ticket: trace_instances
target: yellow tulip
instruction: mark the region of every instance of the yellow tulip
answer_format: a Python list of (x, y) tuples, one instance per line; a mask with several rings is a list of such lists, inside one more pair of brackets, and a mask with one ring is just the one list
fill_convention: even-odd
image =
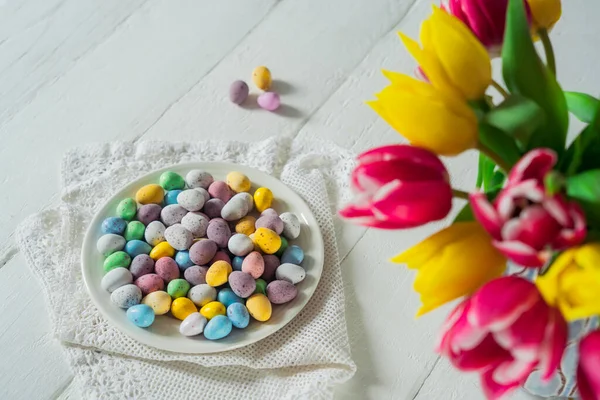
[(378, 100), (367, 102), (383, 119), (414, 145), (428, 149), (437, 154), (448, 156), (456, 155), (476, 145), (478, 134), (477, 119), (474, 113), (462, 99), (451, 94), (446, 94), (427, 83), (402, 74), (384, 71), (384, 73), (392, 83), (376, 96)]
[(537, 278), (536, 284), (548, 304), (559, 308), (566, 319), (571, 321), (600, 314), (600, 243), (593, 243), (569, 249), (560, 255), (545, 274)]
[(396, 263), (406, 263), (409, 269), (417, 269), (417, 276), (414, 283), (414, 288), (420, 295), (422, 305), (417, 314), (418, 317), (448, 302), (463, 296), (471, 294), (484, 284), (491, 280), (501, 276), (506, 267), (506, 259), (492, 246), (491, 239), (484, 229), (476, 222), (459, 222), (433, 235), (391, 260)]
[(560, 19), (562, 12), (561, 0), (527, 0), (531, 11), (533, 28), (536, 33), (540, 28), (551, 29), (558, 20)]
[(483, 99), (486, 90), (492, 81), (492, 72), (490, 58), (485, 48), (468, 27), (457, 18), (434, 6), (432, 16), (422, 23), (420, 35), (421, 46), (415, 41), (401, 33), (399, 34), (408, 50), (416, 60), (433, 86), (444, 93), (469, 100)]

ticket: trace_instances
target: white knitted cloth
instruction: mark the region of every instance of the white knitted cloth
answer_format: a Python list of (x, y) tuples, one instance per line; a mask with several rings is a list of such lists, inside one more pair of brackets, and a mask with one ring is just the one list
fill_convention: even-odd
[[(83, 398), (194, 399), (310, 399), (332, 398), (333, 385), (350, 379), (356, 370), (351, 358), (345, 321), (343, 290), (332, 213), (344, 199), (350, 170), (353, 166), (353, 155), (327, 142), (306, 142), (284, 138), (274, 138), (258, 143), (222, 142), (176, 143), (156, 142), (98, 144), (72, 149), (64, 159), (62, 173), (62, 206), (29, 217), (18, 229), (16, 239), (32, 270), (43, 286), (55, 335), (63, 343), (66, 356), (75, 376), (75, 383)], [(123, 185), (155, 169), (189, 161), (226, 161), (254, 167), (279, 178), (306, 201), (318, 221), (325, 243), (325, 263), (322, 277), (314, 295), (303, 311), (286, 327), (264, 340), (243, 348), (215, 355), (194, 355), (166, 352), (138, 343), (109, 324), (93, 305), (84, 286), (80, 270), (80, 251), (85, 230), (97, 209)]]

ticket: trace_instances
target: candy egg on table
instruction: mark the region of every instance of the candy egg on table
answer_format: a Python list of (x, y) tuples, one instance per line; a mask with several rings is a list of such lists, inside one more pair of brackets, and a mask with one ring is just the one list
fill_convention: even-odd
[(231, 264), (231, 259), (228, 254), (224, 251), (223, 250), (219, 250), (215, 255), (211, 261), (210, 260), (210, 265), (218, 261), (224, 261), (228, 263), (229, 264)]
[(235, 294), (232, 289), (228, 288), (223, 288), (218, 292), (217, 297), (217, 301), (224, 305), (226, 307), (227, 307), (233, 303), (237, 302), (243, 304), (244, 300)]
[(140, 254), (132, 259), (129, 269), (134, 279), (136, 279), (144, 275), (149, 274), (154, 272), (155, 261), (149, 256), (145, 254)]
[(197, 169), (189, 171), (186, 175), (185, 180), (187, 184), (190, 188), (199, 188), (208, 189), (210, 185), (214, 182), (213, 176), (209, 173), (202, 170)]
[(236, 271), (241, 271), (244, 258), (245, 257), (235, 256), (232, 260), (232, 269)]
[(234, 221), (238, 220), (247, 215), (248, 211), (249, 211), (248, 204), (245, 198), (235, 196), (229, 200), (224, 206), (221, 211), (221, 217), (226, 221)]
[(300, 221), (296, 215), (290, 212), (284, 212), (279, 216), (282, 221), (284, 225), (283, 230), (283, 235), (287, 238), (292, 240), (295, 239), (300, 235), (301, 227)]
[(252, 80), (256, 87), (262, 90), (266, 91), (271, 87), (272, 81), (271, 73), (269, 69), (265, 66), (258, 66), (253, 70), (252, 75)]
[(253, 294), (258, 293), (265, 294), (266, 296), (266, 290), (267, 284), (265, 280), (258, 278), (260, 279), (256, 279), (256, 288)]
[(205, 202), (205, 198), (202, 192), (194, 189), (189, 189), (181, 192), (177, 197), (177, 203), (181, 206), (188, 211), (197, 211), (201, 210)]
[(281, 245), (279, 249), (275, 254), (277, 257), (281, 258), (281, 257), (285, 251), (289, 246), (289, 243), (285, 236), (280, 236), (281, 241)]
[(228, 248), (230, 252), (236, 256), (245, 256), (249, 254), (254, 248), (254, 244), (251, 239), (247, 236), (243, 234), (234, 234), (229, 240), (228, 244)]
[(209, 194), (214, 198), (220, 199), (225, 203), (229, 201), (233, 195), (232, 191), (226, 182), (222, 181), (215, 181), (209, 186), (208, 190)]
[(176, 318), (182, 321), (186, 319), (189, 315), (198, 311), (196, 307), (192, 301), (186, 297), (180, 297), (173, 300), (171, 304), (171, 314)]
[(194, 188), (194, 190), (195, 190), (202, 194), (202, 195), (204, 199), (204, 203), (206, 203), (211, 197), (207, 190), (208, 189), (200, 188)]
[(126, 315), (129, 320), (137, 326), (144, 328), (149, 327), (154, 322), (155, 318), (155, 314), (153, 310), (150, 306), (143, 304), (137, 304), (127, 309)]
[(120, 287), (124, 286), (133, 282), (133, 277), (131, 273), (128, 269), (121, 267), (110, 270), (107, 274), (105, 274), (101, 281), (101, 287), (105, 290), (111, 293)]
[(147, 255), (151, 252), (152, 248), (149, 244), (144, 241), (138, 240), (131, 240), (126, 243), (124, 250), (132, 259), (138, 255), (143, 254)]
[(217, 299), (217, 290), (213, 287), (206, 284), (198, 284), (190, 289), (188, 293), (188, 297), (196, 306), (201, 307)]
[(206, 274), (208, 270), (208, 267), (194, 265), (184, 270), (184, 277), (191, 285), (195, 285), (206, 284)]
[(118, 205), (116, 210), (118, 217), (128, 221), (132, 220), (135, 216), (137, 212), (137, 204), (134, 198), (127, 198), (120, 201)]
[(189, 249), (191, 247), (193, 240), (193, 234), (187, 229), (180, 224), (175, 224), (166, 228), (165, 233), (165, 238), (170, 245), (175, 249), (180, 251)]
[(250, 315), (255, 319), (262, 322), (268, 321), (271, 317), (272, 313), (272, 306), (270, 302), (266, 296), (262, 294), (258, 293), (249, 297), (246, 302), (246, 307)]
[(228, 280), (230, 287), (235, 294), (241, 298), (247, 298), (253, 294), (256, 288), (256, 282), (254, 278), (249, 274), (241, 271), (233, 271), (229, 276)]
[(245, 305), (239, 302), (235, 302), (230, 304), (227, 308), (226, 312), (229, 319), (234, 327), (241, 329), (245, 328), (249, 325), (250, 317), (249, 313)]
[(275, 232), (279, 235), (283, 232), (284, 227), (284, 223), (278, 216), (270, 215), (265, 215), (257, 219), (255, 225), (256, 229), (261, 228), (266, 228), (271, 230)]
[(209, 320), (204, 329), (204, 335), (206, 339), (213, 340), (218, 340), (223, 338), (227, 336), (231, 333), (233, 325), (231, 321), (226, 316), (222, 315), (218, 315), (213, 318)]
[(202, 333), (208, 321), (204, 316), (197, 312), (195, 312), (188, 315), (181, 323), (179, 328), (179, 332), (183, 335), (189, 337), (198, 335)]
[(251, 189), (251, 183), (248, 177), (242, 173), (236, 171), (232, 171), (227, 174), (226, 178), (226, 182), (229, 187), (236, 193), (247, 192)]
[(292, 300), (297, 297), (298, 290), (294, 284), (285, 280), (276, 280), (269, 283), (266, 288), (266, 294), (270, 302), (274, 304), (283, 304), (288, 302)]
[(243, 234), (248, 236), (253, 233), (255, 232), (255, 226), (256, 218), (252, 216), (246, 216), (242, 218), (236, 223), (235, 228), (236, 233), (238, 233)]
[(280, 265), (280, 259), (274, 255), (270, 255), (266, 254), (268, 255), (263, 255), (264, 265), (264, 271), (261, 278), (267, 281), (272, 281), (275, 277), (275, 273), (277, 269)]
[(108, 233), (110, 234), (105, 234), (100, 237), (97, 242), (97, 248), (98, 252), (104, 256), (108, 256), (113, 253), (121, 250), (125, 247), (126, 241), (122, 236), (116, 234)]
[(159, 183), (164, 189), (168, 191), (173, 190), (182, 190), (185, 186), (185, 182), (183, 177), (176, 173), (171, 171), (167, 171), (162, 173), (159, 179)]
[(242, 272), (248, 273), (250, 275), (255, 279), (259, 278), (263, 274), (264, 270), (264, 260), (262, 256), (259, 252), (253, 251), (246, 256), (243, 261), (242, 266)]
[(216, 218), (221, 216), (221, 214), (222, 210), (226, 203), (222, 200), (217, 198), (212, 198), (205, 203), (204, 210), (203, 210), (206, 215), (210, 218)]
[(224, 284), (228, 282), (228, 278), (232, 271), (232, 268), (230, 264), (224, 261), (217, 261), (209, 267), (206, 276), (206, 283), (211, 286), (216, 287)]
[(190, 259), (197, 265), (207, 265), (209, 262), (215, 255), (218, 249), (217, 244), (213, 240), (207, 239), (206, 240), (202, 240), (195, 243), (190, 247), (189, 252)]
[(164, 190), (160, 185), (156, 184), (150, 184), (144, 186), (137, 191), (135, 196), (135, 200), (140, 204), (144, 205), (149, 204), (156, 204), (158, 205), (162, 203), (164, 196)]
[(130, 221), (127, 225), (126, 230), (125, 228), (124, 236), (127, 241), (134, 240), (143, 240), (145, 232), (146, 227), (142, 222), (138, 221)]
[(278, 109), (281, 103), (279, 94), (272, 92), (266, 92), (258, 96), (257, 102), (260, 107), (269, 111), (274, 111)]
[(126, 309), (134, 305), (139, 304), (142, 298), (142, 293), (139, 287), (133, 284), (127, 284), (118, 288), (111, 293), (111, 299), (112, 303), (118, 307)]
[(260, 248), (264, 253), (269, 254), (273, 254), (277, 252), (281, 245), (281, 239), (279, 235), (275, 232), (267, 228), (257, 228), (256, 232), (254, 233), (255, 237), (254, 241)]
[(247, 99), (249, 92), (249, 88), (246, 82), (240, 80), (236, 80), (230, 85), (229, 92), (229, 97), (230, 101), (234, 103), (239, 105), (243, 103)]
[(178, 204), (177, 199), (178, 195), (183, 191), (179, 189), (175, 190), (170, 190), (165, 194), (164, 199), (164, 203), (165, 205)]
[(177, 265), (181, 271), (185, 271), (188, 268), (194, 266), (194, 262), (191, 259), (188, 250), (181, 250), (183, 251), (178, 251), (175, 255), (175, 259), (174, 259)]
[(147, 227), (150, 223), (159, 219), (162, 209), (161, 205), (155, 204), (148, 204), (141, 206), (138, 210), (137, 215), (137, 219), (141, 222)]
[(156, 261), (155, 266), (155, 273), (163, 280), (168, 283), (169, 282), (180, 277), (180, 272), (179, 267), (175, 260), (170, 257), (162, 257)]
[(163, 315), (167, 313), (171, 308), (172, 299), (170, 295), (164, 291), (154, 291), (143, 297), (141, 303), (150, 306), (153, 310), (156, 315)]
[(213, 218), (209, 223), (207, 230), (207, 237), (216, 243), (218, 247), (223, 248), (227, 247), (228, 242), (231, 236), (231, 232), (230, 228), (228, 224), (224, 219), (218, 218)]
[(167, 293), (174, 299), (181, 297), (185, 297), (190, 289), (190, 284), (184, 279), (175, 279), (170, 281), (167, 287)]
[(148, 224), (145, 230), (144, 237), (147, 243), (155, 247), (158, 243), (165, 241), (165, 233), (166, 227), (162, 222), (158, 221), (153, 221)]
[(161, 220), (164, 224), (164, 225), (168, 227), (175, 224), (179, 224), (183, 218), (189, 211), (178, 204), (174, 204), (166, 206), (162, 209), (160, 214)]
[(292, 245), (287, 248), (283, 253), (281, 257), (281, 263), (289, 263), (293, 264), (300, 265), (304, 259), (304, 251), (300, 247), (296, 245)]
[(190, 231), (196, 237), (205, 237), (206, 233), (209, 223), (209, 218), (204, 213), (198, 212), (189, 212), (181, 219), (181, 225)]
[(161, 277), (156, 274), (152, 273), (141, 276), (135, 280), (134, 284), (141, 289), (142, 295), (146, 295), (153, 292), (158, 291), (162, 291), (164, 288), (164, 282)]
[(291, 282), (292, 284), (296, 284), (304, 280), (306, 276), (305, 270), (300, 266), (293, 264), (288, 263), (284, 263), (279, 266), (276, 271), (275, 275), (277, 280), (285, 280)]
[(165, 257), (173, 257), (175, 253), (175, 249), (167, 242), (160, 242), (153, 248), (149, 255), (152, 259), (157, 260), (160, 258)]
[(112, 234), (123, 235), (127, 225), (127, 221), (121, 218), (115, 217), (108, 217), (102, 222), (101, 229), (102, 234)]
[(105, 273), (113, 269), (121, 267), (125, 268), (129, 267), (131, 262), (131, 258), (126, 252), (122, 251), (117, 251), (108, 256), (104, 261), (103, 266)]
[(255, 192), (253, 196), (255, 206), (258, 212), (262, 212), (271, 207), (273, 200), (273, 194), (270, 189), (263, 187), (259, 187)]
[(209, 320), (213, 318), (218, 315), (226, 315), (226, 310), (225, 306), (221, 303), (217, 301), (213, 301), (206, 304), (200, 309), (200, 313)]

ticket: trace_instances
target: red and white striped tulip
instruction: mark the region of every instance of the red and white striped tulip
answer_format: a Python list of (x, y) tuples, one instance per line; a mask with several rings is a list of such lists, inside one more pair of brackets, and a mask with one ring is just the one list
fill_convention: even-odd
[(594, 331), (584, 338), (579, 345), (579, 363), (577, 373), (577, 380), (578, 390), (582, 400), (596, 400), (600, 398), (600, 331)]

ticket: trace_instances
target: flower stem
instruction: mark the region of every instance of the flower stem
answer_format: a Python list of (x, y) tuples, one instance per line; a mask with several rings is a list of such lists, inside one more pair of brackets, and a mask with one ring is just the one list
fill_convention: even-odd
[(556, 64), (555, 57), (552, 45), (548, 34), (548, 30), (545, 28), (539, 28), (538, 34), (542, 42), (546, 56), (547, 65), (551, 72), (556, 76)]
[(505, 163), (505, 161), (500, 158), (500, 156), (486, 146), (480, 142), (477, 145), (477, 149), (482, 153), (484, 154), (493, 161), (494, 161), (499, 168), (503, 170), (507, 173), (511, 170), (510, 166)]
[(497, 82), (498, 81), (492, 80), (491, 84), (506, 100), (509, 96), (509, 93)]
[(452, 191), (453, 197), (469, 200), (469, 193), (465, 192), (461, 190), (455, 189), (453, 187)]

